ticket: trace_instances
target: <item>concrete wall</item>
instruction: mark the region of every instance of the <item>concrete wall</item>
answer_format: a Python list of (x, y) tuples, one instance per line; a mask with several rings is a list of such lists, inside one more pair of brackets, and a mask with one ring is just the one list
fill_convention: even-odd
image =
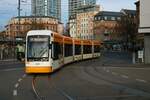
[(144, 42), (145, 54), (144, 59), (145, 57), (145, 62), (146, 64), (150, 64), (150, 34), (145, 34), (144, 38)]
[(139, 29), (139, 33), (144, 33), (144, 59), (146, 64), (150, 64), (150, 8), (149, 3), (150, 5), (150, 0), (140, 0), (140, 22)]
[(139, 27), (139, 33), (150, 33), (150, 7), (149, 3), (150, 5), (150, 0), (140, 0), (140, 27), (139, 25), (140, 29)]

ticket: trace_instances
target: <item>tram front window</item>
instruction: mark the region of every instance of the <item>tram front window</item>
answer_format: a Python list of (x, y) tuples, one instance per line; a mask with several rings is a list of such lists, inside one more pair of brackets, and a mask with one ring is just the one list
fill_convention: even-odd
[(30, 61), (48, 61), (49, 57), (49, 37), (47, 36), (30, 36), (28, 37), (27, 50), (27, 60)]

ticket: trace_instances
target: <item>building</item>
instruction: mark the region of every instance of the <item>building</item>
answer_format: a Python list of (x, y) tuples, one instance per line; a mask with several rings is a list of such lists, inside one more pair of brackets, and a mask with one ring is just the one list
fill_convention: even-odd
[(57, 28), (57, 32), (60, 34), (64, 34), (64, 23), (58, 22)]
[(56, 18), (60, 20), (61, 20), (61, 0), (32, 0), (31, 4), (32, 6), (31, 7), (32, 11), (32, 15), (35, 16), (48, 16)]
[(121, 26), (119, 22), (121, 21), (122, 13), (118, 12), (102, 11), (101, 11), (95, 15), (94, 18), (94, 37), (96, 40), (100, 40), (104, 41), (104, 42), (109, 44), (113, 44), (121, 42), (122, 38), (121, 36), (122, 34), (122, 30)]
[[(93, 6), (95, 10), (96, 0), (69, 0), (69, 16), (75, 15), (76, 14), (80, 11), (81, 13), (81, 10), (86, 8), (90, 9), (91, 12), (93, 10), (94, 12), (93, 8)], [(78, 10), (79, 10), (79, 11), (78, 12)], [(88, 9), (88, 11), (89, 11), (89, 10)]]
[[(143, 52), (144, 46), (144, 34), (143, 33), (139, 33), (138, 30), (139, 26), (140, 22), (139, 24), (140, 18), (140, 1), (136, 1), (135, 3), (136, 7), (136, 39), (135, 50), (136, 58), (135, 56), (136, 59), (135, 60), (139, 63), (143, 63), (144, 61), (144, 56)], [(140, 55), (139, 53), (140, 51)]]
[(69, 25), (69, 32), (71, 37), (75, 38), (86, 39), (90, 39), (90, 40), (94, 39), (93, 32), (93, 21), (95, 14), (97, 14), (98, 11), (92, 11), (88, 12), (85, 12), (79, 13), (75, 15), (70, 16)]
[(78, 7), (78, 0), (69, 0), (69, 16), (75, 15), (77, 12), (77, 10), (76, 10)]
[(93, 23), (94, 15), (100, 10), (100, 6), (98, 5), (96, 5), (96, 0), (69, 0), (69, 32), (70, 36), (74, 38), (89, 39), (93, 39)]
[(96, 16), (95, 14), (94, 23), (94, 38), (98, 40), (103, 40), (107, 47), (112, 47), (114, 45), (118, 45), (122, 46), (122, 48), (128, 49), (128, 50), (133, 48), (133, 44), (135, 43), (136, 39), (135, 37), (137, 33), (136, 18), (136, 12), (135, 10), (123, 9), (119, 12), (105, 11), (100, 11)]
[(0, 44), (3, 40), (4, 42), (5, 37), (5, 33), (7, 32), (3, 31), (0, 31)]
[(94, 16), (99, 12), (97, 11), (89, 11), (91, 12), (86, 12), (80, 13), (76, 15), (76, 36), (75, 34), (76, 38), (85, 39), (93, 40), (94, 38), (94, 34), (93, 30), (94, 24)]
[(150, 16), (150, 10), (149, 3), (150, 5), (150, 0), (140, 0), (139, 8), (141, 9), (139, 9), (140, 13), (139, 16), (140, 14), (140, 20), (139, 24), (140, 22), (139, 27), (139, 34), (144, 34), (144, 59), (146, 64), (150, 64), (150, 24), (149, 20)]
[(18, 37), (25, 38), (28, 31), (34, 29), (42, 29), (51, 30), (55, 32), (62, 32), (60, 31), (64, 29), (58, 30), (58, 26), (60, 29), (60, 25), (61, 25), (61, 29), (63, 26), (62, 22), (61, 24), (59, 24), (59, 21), (56, 19), (51, 17), (45, 16), (35, 16), (37, 17), (31, 16), (21, 16), (20, 19), (20, 25), (18, 19), (20, 18), (16, 17), (15, 17), (10, 20), (8, 24), (7, 26), (6, 24), (6, 34), (9, 39), (13, 39)]
[(77, 13), (89, 12), (94, 11), (99, 11), (100, 10), (100, 6), (98, 5), (83, 5), (78, 8), (77, 9)]
[(79, 4), (80, 6), (85, 5), (96, 5), (96, 0), (79, 0)]
[(136, 1), (138, 2), (135, 2), (136, 8), (136, 24), (137, 30), (136, 39), (137, 39), (136, 43), (139, 49), (143, 49), (144, 47), (144, 34), (142, 33), (139, 34), (138, 30), (140, 22), (140, 1)]
[(70, 15), (69, 22), (69, 27), (70, 29), (69, 28), (70, 37), (75, 38), (77, 37), (77, 22), (76, 15), (72, 15), (71, 17)]
[(150, 31), (150, 25), (149, 21), (150, 15), (150, 9), (149, 5), (150, 1), (148, 0), (140, 0), (140, 20), (139, 33), (148, 33), (149, 35)]

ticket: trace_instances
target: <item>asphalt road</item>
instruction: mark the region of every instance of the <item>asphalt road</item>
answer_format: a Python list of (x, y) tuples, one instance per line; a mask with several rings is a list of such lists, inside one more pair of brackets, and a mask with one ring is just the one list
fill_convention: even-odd
[(149, 75), (150, 67), (142, 65), (132, 65), (132, 59), (130, 53), (110, 52), (106, 52), (98, 59), (88, 60), (80, 62), (73, 63), (65, 66), (56, 72), (51, 74), (27, 75), (24, 72), (24, 65), (20, 63), (6, 63), (0, 64), (0, 100), (150, 100), (150, 82)]

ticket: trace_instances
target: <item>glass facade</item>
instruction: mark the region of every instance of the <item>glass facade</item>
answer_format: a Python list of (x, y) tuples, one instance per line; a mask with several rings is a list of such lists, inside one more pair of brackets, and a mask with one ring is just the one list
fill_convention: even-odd
[(73, 15), (77, 13), (79, 8), (83, 6), (87, 6), (90, 5), (88, 6), (95, 5), (96, 5), (96, 0), (69, 0), (69, 16)]
[(58, 19), (61, 20), (61, 0), (32, 0), (31, 4), (32, 2), (32, 9), (31, 7), (32, 11), (32, 15), (35, 16), (50, 16)]

